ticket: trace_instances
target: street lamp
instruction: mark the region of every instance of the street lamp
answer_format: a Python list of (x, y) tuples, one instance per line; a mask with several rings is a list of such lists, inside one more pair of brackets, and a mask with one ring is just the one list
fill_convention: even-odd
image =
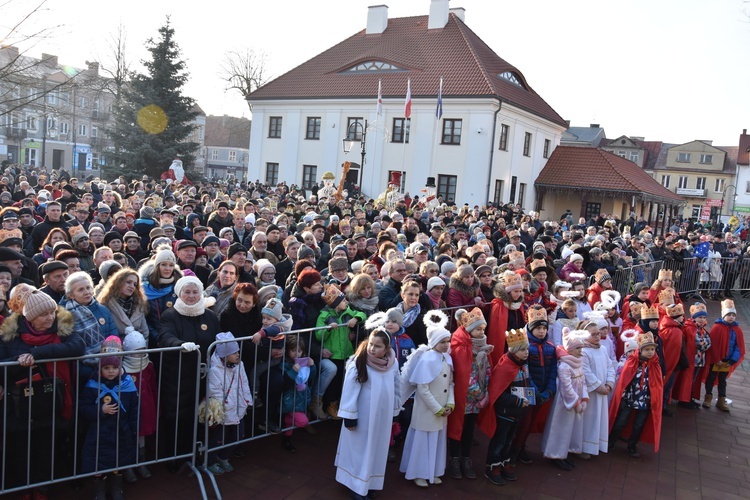
[[(362, 127), (361, 150), (361, 157), (359, 185), (361, 193), (363, 177), (363, 172), (366, 154), (366, 135), (368, 124), (367, 120), (365, 118), (364, 127), (358, 120), (351, 123), (347, 131), (347, 135), (343, 140), (343, 150), (345, 154), (348, 154), (351, 150), (357, 134), (357, 127)], [(352, 134), (352, 128), (354, 128), (354, 132)]]
[[(719, 215), (717, 220), (716, 221), (716, 226), (718, 226), (722, 216), (723, 209), (725, 197), (727, 191), (730, 187), (735, 189), (735, 193), (734, 198), (736, 199), (737, 195), (736, 190), (736, 186), (734, 185), (729, 185), (724, 188), (722, 195)], [(732, 211), (734, 208), (734, 202), (733, 204)]]

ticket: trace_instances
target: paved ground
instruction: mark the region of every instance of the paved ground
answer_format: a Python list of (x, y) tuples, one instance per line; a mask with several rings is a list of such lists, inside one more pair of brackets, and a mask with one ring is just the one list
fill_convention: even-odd
[[(664, 420), (660, 453), (655, 456), (647, 445), (641, 445), (641, 459), (632, 459), (624, 452), (624, 443), (611, 453), (602, 455), (587, 462), (580, 461), (573, 472), (563, 472), (544, 460), (538, 451), (540, 435), (531, 436), (529, 444), (535, 464), (519, 465), (516, 470), (519, 480), (502, 487), (494, 486), (481, 476), (487, 440), (477, 431), (480, 444), (474, 447), (473, 459), (480, 478), (474, 481), (445, 479), (444, 485), (420, 489), (404, 479), (395, 464), (389, 464), (383, 498), (440, 498), (462, 499), (496, 497), (539, 499), (648, 498), (653, 499), (748, 498), (750, 494), (750, 363), (746, 361), (742, 370), (737, 370), (729, 381), (728, 396), (734, 401), (730, 415), (713, 409), (686, 410), (676, 409), (674, 418)], [(316, 436), (297, 430), (294, 437), (297, 453), (291, 454), (281, 447), (280, 435), (264, 438), (246, 445), (247, 457), (231, 460), (237, 471), (218, 477), (218, 484), (225, 499), (322, 499), (345, 498), (345, 489), (335, 482), (333, 465), (340, 423), (326, 422), (316, 426)], [(164, 467), (154, 467), (154, 478), (127, 486), (126, 493), (130, 498), (188, 500), (200, 497), (196, 478), (168, 473)], [(737, 300), (739, 320), (750, 334), (750, 300)], [(90, 489), (75, 493), (63, 484), (55, 490), (53, 498), (77, 499), (89, 496)], [(719, 302), (708, 302), (709, 318), (719, 317)]]

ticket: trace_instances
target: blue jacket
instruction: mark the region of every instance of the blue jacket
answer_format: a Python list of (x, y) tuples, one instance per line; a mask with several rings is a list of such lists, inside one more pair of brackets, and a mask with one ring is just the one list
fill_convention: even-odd
[(537, 404), (541, 404), (548, 400), (552, 399), (556, 391), (557, 365), (556, 349), (552, 342), (548, 341), (548, 335), (541, 340), (535, 337), (527, 327), (527, 336), (529, 340), (529, 349), (528, 366), (531, 379), (537, 391)]
[(398, 333), (397, 333), (391, 337), (391, 347), (394, 349), (400, 368), (402, 368), (408, 357), (411, 352), (416, 349), (416, 346), (412, 339), (405, 333), (405, 330), (402, 326)]

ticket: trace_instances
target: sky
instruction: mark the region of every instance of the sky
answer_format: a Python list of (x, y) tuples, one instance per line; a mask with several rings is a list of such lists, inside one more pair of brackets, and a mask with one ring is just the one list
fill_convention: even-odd
[[(750, 128), (750, 100), (745, 97), (750, 77), (747, 55), (750, 44), (750, 2), (746, 0), (567, 0), (451, 0), (450, 7), (465, 7), (467, 25), (501, 57), (517, 67), (537, 93), (574, 127), (600, 123), (609, 138), (625, 135), (679, 144), (696, 139), (711, 140), (715, 146), (736, 146), (743, 128)], [(366, 27), (367, 7), (386, 0), (290, 0), (262, 1), (213, 0), (209, 2), (162, 0), (130, 0), (116, 3), (90, 0), (46, 0), (40, 9), (20, 26), (19, 36), (49, 28), (48, 37), (18, 44), (36, 58), (46, 53), (58, 55), (60, 63), (83, 68), (88, 60), (110, 61), (108, 44), (121, 23), (126, 29), (128, 58), (134, 70), (140, 68), (139, 61), (147, 57), (144, 41), (155, 36), (168, 14), (191, 77), (184, 92), (195, 99), (207, 114), (251, 117), (246, 102), (234, 91), (226, 91), (219, 74), (226, 52), (249, 48), (267, 55), (267, 74), (275, 78)], [(0, 0), (0, 37), (44, 0)], [(389, 18), (429, 14), (430, 0), (389, 0)], [(8, 36), (3, 43), (18, 41)]]

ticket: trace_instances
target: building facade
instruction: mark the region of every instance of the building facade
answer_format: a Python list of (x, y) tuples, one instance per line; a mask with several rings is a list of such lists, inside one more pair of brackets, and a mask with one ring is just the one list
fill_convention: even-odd
[[(339, 181), (344, 161), (352, 165), (347, 179), (372, 198), (385, 190), (391, 171), (402, 172), (402, 188), (413, 196), (421, 196), (429, 176), (435, 178), (437, 195), (457, 203), (517, 202), (530, 209), (535, 196), (533, 181), (560, 140), (567, 124), (531, 87), (519, 70), (497, 56), (464, 22), (464, 9), (449, 9), (448, 0), (432, 0), (429, 16), (388, 19), (386, 6), (369, 7), (367, 28), (253, 92), (248, 98), (253, 114), (247, 179), (273, 183), (284, 181), (309, 188), (331, 170)], [(348, 154), (344, 152), (343, 139), (350, 137), (357, 143)], [(410, 115), (406, 111), (407, 87), (411, 93)], [(380, 87), (382, 107), (377, 106)]]

